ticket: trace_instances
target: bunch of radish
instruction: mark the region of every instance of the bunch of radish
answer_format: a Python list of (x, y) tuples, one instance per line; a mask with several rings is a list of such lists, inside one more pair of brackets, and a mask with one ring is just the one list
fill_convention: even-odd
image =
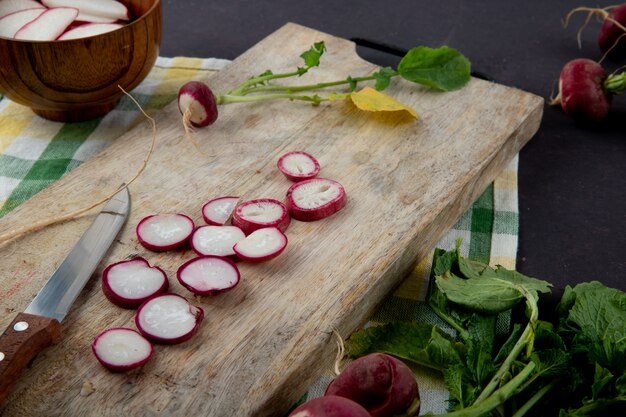
[[(242, 277), (235, 261), (262, 262), (278, 257), (289, 244), (285, 232), (293, 219), (307, 222), (321, 220), (341, 210), (346, 204), (346, 191), (337, 181), (316, 177), (320, 171), (320, 165), (316, 158), (306, 152), (296, 151), (283, 155), (277, 162), (277, 169), (294, 183), (286, 192), (285, 202), (269, 198), (254, 199), (241, 202), (239, 196), (224, 196), (212, 199), (202, 206), (201, 213), (206, 225), (196, 226), (192, 218), (182, 213), (160, 213), (147, 216), (140, 220), (136, 227), (137, 241), (148, 250), (158, 252), (176, 250), (188, 245), (198, 255), (180, 265), (176, 273), (179, 284), (194, 294), (201, 296), (214, 296), (234, 289)], [(92, 346), (94, 354), (103, 365), (114, 371), (127, 370), (144, 364), (152, 354), (152, 342), (164, 344), (181, 343), (191, 338), (197, 331), (204, 316), (202, 308), (192, 305), (182, 296), (167, 292), (169, 285), (166, 273), (157, 266), (152, 266), (141, 256), (108, 265), (103, 271), (102, 282), (103, 293), (114, 304), (123, 308), (137, 308), (135, 319), (138, 332), (132, 329), (109, 329), (98, 336)]]
[(131, 20), (131, 15), (127, 7), (121, 2), (114, 0), (91, 0), (87, 1), (75, 0), (41, 0), (41, 2), (33, 0), (0, 0), (0, 36), (19, 40), (40, 41), (68, 40), (93, 36), (119, 29), (127, 22)]
[[(559, 79), (559, 91), (557, 97), (551, 100), (550, 105), (560, 105), (565, 112), (577, 119), (595, 122), (600, 122), (608, 116), (613, 96), (621, 94), (626, 90), (626, 72), (617, 72), (609, 74), (600, 63), (589, 59), (579, 58), (570, 61), (562, 68)], [(617, 60), (626, 58), (626, 4), (603, 9), (580, 7), (573, 10), (567, 15), (566, 23), (573, 13), (581, 11), (589, 12), (589, 17), (594, 14), (600, 15), (604, 21), (597, 39), (599, 48), (603, 55)]]

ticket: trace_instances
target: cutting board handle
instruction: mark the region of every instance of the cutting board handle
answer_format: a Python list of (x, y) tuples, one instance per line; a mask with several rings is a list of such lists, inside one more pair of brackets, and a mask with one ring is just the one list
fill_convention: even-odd
[(37, 354), (47, 347), (60, 340), (60, 323), (56, 319), (24, 313), (19, 313), (0, 337), (0, 404), (6, 398), (13, 384), (18, 378), (21, 372)]

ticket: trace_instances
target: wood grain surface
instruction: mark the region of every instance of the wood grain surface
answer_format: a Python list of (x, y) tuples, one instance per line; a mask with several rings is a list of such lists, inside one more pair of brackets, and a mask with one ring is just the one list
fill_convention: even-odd
[[(438, 93), (395, 79), (387, 92), (418, 110), (419, 120), (399, 115), (378, 115), (358, 111), (350, 103), (336, 102), (317, 107), (286, 101), (221, 106), (217, 123), (194, 134), (203, 152), (198, 152), (184, 135), (176, 103), (157, 114), (158, 136), (156, 150), (144, 174), (131, 186), (132, 209), (129, 220), (62, 325), (63, 341), (43, 352), (24, 373), (0, 411), (5, 416), (32, 415), (167, 416), (281, 416), (335, 358), (334, 328), (344, 337), (359, 327), (417, 263), (535, 133), (542, 117), (543, 99), (509, 87), (474, 79), (461, 91)], [(283, 199), (290, 182), (275, 168), (279, 156), (291, 150), (303, 150), (319, 158), (322, 176), (342, 182), (348, 195), (348, 206), (332, 217), (312, 223), (293, 221), (287, 230), (289, 245), (279, 257), (262, 264), (239, 263), (241, 282), (235, 290), (215, 297), (194, 297), (175, 281), (176, 268), (194, 255), (189, 249), (166, 253), (148, 252), (138, 244), (133, 229), (142, 217), (159, 212), (184, 212), (202, 225), (201, 206), (210, 199), (222, 195), (239, 195), (246, 199), (265, 197)], [(140, 255), (167, 271), (172, 291), (185, 296), (205, 310), (205, 320), (196, 337), (178, 346), (157, 346), (152, 360), (138, 370), (117, 375), (102, 369), (88, 347), (98, 333), (109, 327), (133, 327), (133, 311), (120, 309), (107, 301), (100, 288), (101, 270), (108, 264), (134, 255)], [(151, 127), (144, 122), (102, 152), (0, 220), (0, 233), (25, 224), (29, 221), (82, 206), (113, 191), (136, 171), (147, 153), (151, 135)], [(324, 40), (328, 49), (321, 66), (296, 82), (338, 79), (372, 73), (377, 67), (358, 58), (351, 42), (289, 23), (238, 58), (209, 81), (215, 91), (224, 91), (269, 68), (276, 72), (291, 70), (302, 63), (298, 55), (314, 42)], [(0, 249), (0, 325), (7, 326), (14, 313), (24, 309), (92, 220), (96, 213), (25, 236)]]

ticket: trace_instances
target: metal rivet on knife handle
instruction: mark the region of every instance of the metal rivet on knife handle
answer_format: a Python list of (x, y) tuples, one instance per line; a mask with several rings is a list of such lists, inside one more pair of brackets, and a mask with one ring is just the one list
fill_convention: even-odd
[(0, 352), (0, 361), (1, 361), (5, 358), (5, 354), (2, 352)]
[(24, 331), (28, 329), (29, 325), (28, 323), (24, 321), (19, 321), (21, 322), (15, 323), (15, 325), (13, 327), (14, 330), (19, 332)]

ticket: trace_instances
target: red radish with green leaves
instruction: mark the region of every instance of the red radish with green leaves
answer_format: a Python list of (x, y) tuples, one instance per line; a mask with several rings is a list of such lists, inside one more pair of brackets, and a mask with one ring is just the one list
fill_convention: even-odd
[(240, 241), (246, 237), (242, 230), (235, 226), (216, 226), (208, 225), (199, 227), (194, 232), (190, 241), (192, 249), (199, 255), (231, 256), (235, 254), (233, 247)]
[(286, 199), (286, 205), (291, 216), (295, 219), (302, 221), (316, 221), (327, 217), (341, 210), (346, 204), (347, 198), (344, 187), (336, 181), (322, 178), (316, 178), (296, 183), (288, 189)]
[(195, 226), (193, 220), (189, 217), (183, 214), (178, 213), (176, 214), (158, 214), (145, 217), (138, 224), (136, 228), (136, 234), (140, 243), (147, 249), (154, 251), (165, 251), (175, 249), (180, 247), (186, 243), (192, 235)]
[(294, 182), (298, 182), (316, 177), (320, 171), (320, 165), (316, 158), (306, 152), (300, 151), (292, 151), (280, 157), (277, 163), (278, 169), (290, 180)]
[(269, 227), (256, 230), (250, 234), (244, 239), (238, 242), (233, 248), (234, 251), (239, 258), (246, 261), (255, 262), (263, 262), (274, 258), (283, 252), (288, 243), (287, 236), (279, 229), (275, 227)]
[(417, 382), (412, 370), (401, 361), (391, 356), (380, 353), (375, 353), (357, 359), (349, 364), (327, 387), (325, 395), (335, 395), (348, 398), (362, 405), (373, 417), (418, 416), (420, 408), (420, 400)]
[(189, 81), (180, 88), (178, 95), (178, 106), (180, 111), (183, 116), (183, 124), (186, 131), (190, 130), (190, 125), (196, 127), (204, 127), (210, 125), (216, 121), (218, 116), (218, 112), (216, 99), (210, 88), (205, 84), (199, 81)]
[(552, 105), (560, 104), (564, 112), (578, 119), (599, 122), (605, 119), (609, 112), (613, 95), (620, 94), (626, 89), (626, 72), (609, 75), (601, 65), (594, 61), (580, 58), (570, 61), (562, 69), (559, 80), (559, 92), (557, 97), (551, 101)]
[(49, 41), (56, 40), (72, 23), (78, 15), (78, 9), (74, 8), (61, 7), (47, 10), (38, 17), (25, 25), (15, 33), (14, 38), (20, 40)]
[(40, 8), (33, 8), (31, 9), (20, 10), (6, 15), (0, 18), (0, 36), (2, 37), (13, 38), (18, 31), (27, 24), (34, 20), (44, 13), (46, 9)]
[(291, 220), (286, 205), (279, 201), (274, 199), (254, 199), (242, 203), (237, 206), (232, 217), (231, 224), (238, 227), (247, 235), (261, 228), (276, 227), (284, 232), (289, 226)]
[(204, 316), (204, 312), (202, 308), (190, 304), (187, 299), (179, 295), (171, 293), (166, 293), (157, 295), (146, 301), (139, 307), (135, 317), (135, 323), (141, 334), (145, 337), (154, 342), (165, 344), (178, 344), (190, 339), (198, 330)]
[(324, 396), (312, 399), (299, 406), (290, 413), (288, 417), (371, 417), (367, 410), (357, 403), (347, 398), (338, 396)]
[(234, 209), (241, 198), (237, 196), (225, 196), (210, 200), (203, 206), (202, 211), (203, 217), (206, 223), (210, 225), (214, 225), (218, 226), (225, 225), (230, 219)]
[(91, 346), (93, 353), (101, 364), (110, 370), (115, 371), (126, 371), (140, 366), (146, 363), (151, 357), (153, 352), (153, 348), (150, 342), (134, 330), (126, 328), (113, 328), (105, 331), (97, 336)]
[(151, 266), (145, 258), (137, 257), (132, 259), (115, 263), (108, 266), (104, 269), (102, 277), (102, 285), (105, 296), (113, 303), (123, 308), (136, 308), (145, 301), (157, 294), (165, 292), (169, 285), (166, 273), (160, 268), (156, 266)]
[(177, 272), (177, 277), (180, 283), (186, 288), (195, 294), (200, 295), (214, 295), (231, 290), (236, 287), (240, 280), (240, 274), (236, 264), (227, 258), (216, 256), (201, 256), (190, 260), (180, 266)]

